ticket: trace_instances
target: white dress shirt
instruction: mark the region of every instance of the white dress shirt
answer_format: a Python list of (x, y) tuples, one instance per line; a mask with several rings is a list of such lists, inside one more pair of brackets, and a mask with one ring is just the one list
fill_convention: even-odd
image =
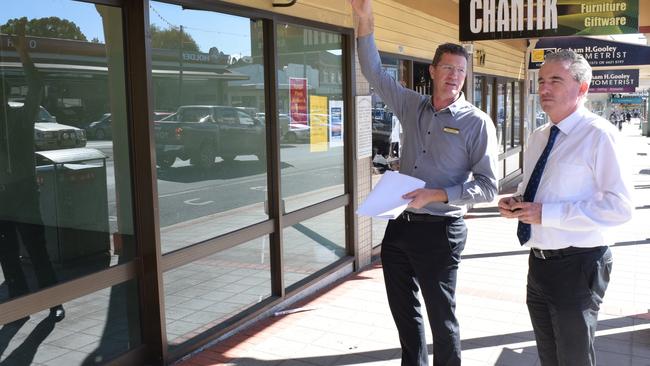
[[(613, 125), (604, 119), (590, 112), (585, 107), (581, 107), (556, 125), (560, 130), (545, 167), (534, 201), (543, 203), (541, 225), (532, 224), (531, 239), (524, 245), (541, 249), (559, 249), (569, 247), (593, 247), (611, 244), (604, 234), (607, 229), (622, 224), (631, 219), (633, 209), (629, 171), (623, 168), (622, 159), (616, 145), (618, 133)], [(524, 178), (517, 192), (522, 195), (533, 169), (547, 142), (552, 124), (547, 123), (534, 131), (530, 137), (524, 156)]]

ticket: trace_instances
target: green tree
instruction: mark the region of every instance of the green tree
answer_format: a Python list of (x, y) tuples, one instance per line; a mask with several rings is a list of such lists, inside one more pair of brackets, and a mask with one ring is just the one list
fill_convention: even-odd
[(86, 37), (75, 23), (68, 20), (55, 17), (50, 17), (27, 20), (26, 17), (9, 19), (6, 23), (0, 26), (0, 33), (11, 34), (18, 34), (18, 23), (25, 23), (25, 36), (31, 36), (53, 38), (67, 39), (87, 41)]
[[(171, 49), (179, 49), (181, 41), (180, 29), (168, 28), (170, 29), (162, 29), (153, 24), (150, 27), (152, 43), (152, 48)], [(199, 52), (199, 48), (195, 40), (188, 33), (183, 31), (182, 36), (183, 50), (190, 51)]]

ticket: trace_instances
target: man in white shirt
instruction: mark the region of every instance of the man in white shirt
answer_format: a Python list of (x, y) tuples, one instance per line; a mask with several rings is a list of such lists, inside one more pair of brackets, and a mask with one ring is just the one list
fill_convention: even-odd
[(527, 302), (542, 366), (595, 365), (594, 339), (599, 309), (607, 287), (612, 266), (612, 255), (604, 234), (605, 230), (630, 220), (633, 210), (629, 185), (616, 144), (617, 132), (612, 124), (587, 110), (583, 105), (591, 79), (591, 67), (581, 55), (569, 50), (562, 50), (547, 56), (539, 72), (539, 92), (542, 108), (549, 116), (550, 122), (536, 129), (531, 136), (524, 157), (524, 178), (516, 195), (499, 200), (499, 209), (502, 217), (519, 219), (517, 234), (521, 244), (531, 248), (527, 281)]

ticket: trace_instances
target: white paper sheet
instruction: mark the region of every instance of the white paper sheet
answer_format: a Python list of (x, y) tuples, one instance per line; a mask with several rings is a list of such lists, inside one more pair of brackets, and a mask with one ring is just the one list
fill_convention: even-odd
[(368, 216), (383, 219), (393, 219), (399, 216), (406, 208), (410, 200), (403, 199), (402, 195), (425, 186), (425, 182), (417, 178), (391, 171), (386, 171), (362, 204), (358, 208), (356, 213), (361, 216)]

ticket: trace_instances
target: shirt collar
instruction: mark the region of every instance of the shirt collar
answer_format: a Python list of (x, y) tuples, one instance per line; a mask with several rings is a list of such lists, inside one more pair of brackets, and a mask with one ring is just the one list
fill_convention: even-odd
[(433, 97), (430, 97), (429, 100), (431, 106), (435, 112), (440, 112), (445, 110), (448, 109), (453, 117), (455, 117), (456, 113), (465, 107), (467, 103), (463, 92), (461, 91), (458, 97), (453, 103), (446, 107), (440, 110), (436, 110), (433, 104)]
[(560, 130), (563, 134), (567, 135), (571, 133), (571, 131), (577, 127), (579, 122), (585, 115), (587, 111), (583, 106), (580, 106), (571, 114), (564, 119), (557, 123), (556, 125)]

